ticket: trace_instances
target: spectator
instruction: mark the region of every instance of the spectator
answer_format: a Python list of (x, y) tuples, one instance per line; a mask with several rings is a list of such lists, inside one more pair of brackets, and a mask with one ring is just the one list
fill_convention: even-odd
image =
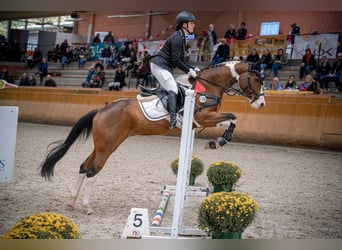
[(202, 33), (202, 39), (200, 43), (200, 47), (199, 52), (201, 56), (201, 60), (204, 61), (210, 61), (211, 59), (211, 54), (213, 50), (213, 45), (212, 36), (208, 34), (209, 33), (205, 30), (203, 30)]
[(104, 38), (103, 42), (106, 43), (115, 43), (115, 39), (113, 33), (112, 35), (112, 31), (109, 31), (108, 33)]
[(316, 81), (313, 78), (311, 74), (307, 74), (305, 77), (305, 78), (304, 82), (299, 85), (299, 90), (302, 91), (312, 91), (317, 94), (320, 94), (321, 92), (321, 91), (318, 87), (318, 85)]
[(37, 74), (38, 72), (40, 79), (40, 84), (43, 85), (43, 77), (47, 76), (48, 72), (48, 66), (49, 66), (47, 61), (45, 57), (43, 57), (41, 62), (38, 65), (38, 70)]
[(320, 88), (324, 90), (322, 91), (329, 91), (328, 83), (329, 79), (329, 74), (331, 71), (331, 66), (329, 62), (328, 61), (326, 56), (322, 56), (321, 61), (321, 62), (317, 68), (317, 73), (315, 77), (315, 79), (319, 81), (320, 85)]
[(287, 57), (284, 53), (282, 48), (281, 48), (279, 49), (278, 49), (277, 53), (274, 57), (273, 63), (271, 69), (274, 75), (274, 77), (278, 77), (278, 70), (286, 66), (287, 64)]
[(103, 61), (104, 68), (107, 68), (108, 67), (108, 63), (111, 63), (112, 52), (110, 47), (109, 44), (106, 44), (104, 49), (102, 51), (100, 59), (101, 60)]
[(102, 88), (103, 84), (104, 86), (105, 80), (105, 73), (101, 67), (99, 65), (96, 69), (96, 75), (94, 76), (90, 85), (91, 88)]
[(131, 50), (130, 59), (127, 63), (127, 66), (125, 72), (126, 70), (126, 76), (130, 75), (129, 74), (129, 72), (131, 72), (130, 76), (132, 77), (136, 76), (137, 64), (137, 57), (135, 53), (134, 54), (134, 50)]
[(208, 33), (209, 36), (211, 36), (211, 41), (212, 39), (213, 46), (217, 44), (217, 35), (215, 29), (214, 31), (214, 26), (213, 24), (209, 24)]
[(247, 62), (255, 64), (256, 63), (260, 61), (260, 57), (255, 48), (252, 48), (252, 49), (246, 59)]
[(290, 33), (291, 44), (294, 44), (295, 37), (296, 35), (300, 35), (300, 27), (295, 24), (297, 23), (294, 23), (290, 25), (292, 28), (291, 32)]
[(79, 69), (84, 68), (84, 64), (86, 60), (85, 55), (85, 48), (79, 48), (78, 53), (77, 51), (78, 59), (78, 67)]
[(56, 83), (52, 78), (50, 74), (48, 74), (46, 78), (45, 85), (43, 86), (48, 87), (57, 87), (57, 84)]
[(87, 46), (85, 50), (85, 60), (90, 61), (92, 60), (93, 52), (91, 47), (90, 44), (87, 44)]
[(19, 83), (19, 86), (30, 86), (30, 82), (28, 77), (27, 74), (28, 73), (23, 73)]
[(141, 62), (138, 64), (137, 71), (137, 78), (136, 89), (140, 83), (140, 79), (142, 79), (142, 80), (141, 84), (145, 86), (147, 86), (147, 76), (148, 72), (147, 65), (145, 63)]
[(231, 39), (236, 37), (236, 30), (234, 25), (232, 24), (231, 23), (230, 27), (226, 32), (224, 38), (228, 39), (228, 43), (230, 40)]
[(108, 84), (109, 91), (110, 90), (117, 90), (117, 91), (121, 90), (124, 85), (126, 85), (125, 82), (125, 71), (124, 73), (122, 65), (119, 65), (115, 73), (114, 81)]
[(64, 55), (68, 47), (70, 47), (68, 43), (68, 40), (67, 39), (63, 39), (65, 40), (61, 43), (60, 48), (61, 54), (63, 57), (63, 53)]
[(289, 90), (295, 90), (297, 89), (297, 85), (295, 79), (295, 75), (290, 75), (288, 80), (284, 88), (284, 89)]
[(2, 69), (2, 73), (1, 71), (0, 79), (4, 80), (9, 83), (10, 82), (9, 77), (9, 73), (7, 68), (5, 67), (3, 68)]
[(36, 47), (33, 53), (33, 54), (32, 58), (28, 58), (27, 62), (28, 66), (28, 67), (32, 69), (35, 65), (35, 64), (39, 63), (42, 59), (43, 55), (42, 57), (42, 51), (40, 51), (38, 47)]
[(303, 56), (301, 65), (300, 66), (300, 79), (302, 80), (305, 75), (311, 74), (311, 71), (315, 69), (316, 67), (316, 62), (314, 56), (311, 52), (311, 49), (309, 48), (308, 47), (305, 51), (305, 55)]
[(86, 78), (82, 83), (83, 84), (81, 84), (83, 88), (88, 87), (90, 87), (91, 86), (93, 77), (96, 75), (96, 71), (95, 64), (91, 65), (88, 69), (87, 77)]
[(53, 52), (51, 58), (48, 58), (49, 62), (51, 60), (55, 62), (61, 62), (62, 55), (61, 52), (60, 45), (58, 44), (56, 44), (53, 50)]
[(120, 55), (119, 61), (121, 65), (122, 65), (129, 61), (130, 59), (130, 52), (127, 46), (128, 45), (122, 44)]
[(330, 79), (334, 79), (336, 88), (336, 92), (341, 91), (342, 91), (342, 78), (341, 80), (342, 75), (341, 70), (342, 72), (342, 54), (341, 52), (337, 54), (337, 58), (334, 62), (332, 66), (331, 73), (330, 71), (329, 77)]
[(264, 48), (263, 53), (260, 59), (260, 67), (261, 77), (264, 78), (265, 78), (265, 71), (266, 69), (270, 69), (272, 67), (273, 61), (272, 55), (269, 49), (265, 49)]
[(104, 67), (101, 61), (102, 60), (97, 59), (95, 62), (95, 69), (97, 70), (98, 69), (102, 71), (104, 70)]
[(29, 78), (30, 86), (36, 86), (36, 80), (34, 76), (35, 75), (30, 75)]
[(67, 47), (65, 52), (63, 53), (62, 54), (62, 60), (61, 65), (62, 63), (62, 69), (64, 69), (66, 64), (69, 65), (70, 65), (71, 61), (72, 63), (73, 58), (73, 54), (70, 48), (71, 47)]
[(111, 60), (111, 64), (115, 69), (116, 64), (117, 66), (120, 60), (120, 51), (118, 47), (118, 46), (115, 45), (113, 48), (112, 55), (110, 59), (111, 59), (110, 62)]
[(97, 33), (95, 37), (93, 39), (93, 43), (101, 43), (100, 34), (101, 33)]
[(221, 43), (218, 47), (216, 51), (212, 61), (212, 65), (218, 64), (223, 62), (227, 59), (229, 58), (230, 48), (228, 44), (227, 43), (226, 39), (222, 38), (221, 40), (220, 38), (220, 43)]
[(271, 84), (271, 90), (283, 90), (283, 86), (280, 84), (279, 79), (278, 77), (274, 77)]
[(245, 22), (241, 22), (240, 28), (238, 30), (236, 39), (237, 38), (239, 40), (245, 40), (247, 37), (247, 33), (246, 24)]

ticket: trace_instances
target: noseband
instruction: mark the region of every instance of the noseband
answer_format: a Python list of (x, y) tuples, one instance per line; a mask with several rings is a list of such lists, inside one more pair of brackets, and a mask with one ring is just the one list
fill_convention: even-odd
[[(252, 103), (256, 101), (260, 96), (264, 96), (264, 93), (256, 93), (253, 89), (251, 85), (250, 73), (252, 73), (256, 74), (259, 78), (260, 81), (262, 79), (260, 74), (259, 71), (255, 70), (253, 70), (249, 69), (247, 72), (247, 83), (248, 85), (244, 88), (242, 94), (240, 90), (239, 93), (239, 94), (246, 97), (251, 100), (250, 103)], [(261, 81), (261, 85), (263, 84)]]

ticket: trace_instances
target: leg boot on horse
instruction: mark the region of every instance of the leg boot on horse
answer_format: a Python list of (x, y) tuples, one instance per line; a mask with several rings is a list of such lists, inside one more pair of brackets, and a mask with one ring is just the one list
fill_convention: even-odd
[(175, 92), (171, 91), (169, 91), (168, 96), (168, 107), (170, 115), (170, 123), (169, 128), (171, 129), (175, 129), (177, 124), (177, 94)]

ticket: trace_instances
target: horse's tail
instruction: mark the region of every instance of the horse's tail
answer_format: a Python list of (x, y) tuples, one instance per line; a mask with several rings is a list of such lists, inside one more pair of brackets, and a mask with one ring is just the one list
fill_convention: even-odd
[[(74, 142), (81, 136), (86, 140), (89, 136), (91, 132), (93, 123), (93, 117), (97, 114), (98, 110), (92, 110), (77, 121), (72, 128), (72, 129), (67, 137), (64, 142), (51, 149), (48, 154), (44, 162), (40, 166), (40, 175), (46, 179), (50, 179), (54, 174), (54, 168), (56, 163), (63, 157)], [(54, 143), (60, 143), (59, 142)]]

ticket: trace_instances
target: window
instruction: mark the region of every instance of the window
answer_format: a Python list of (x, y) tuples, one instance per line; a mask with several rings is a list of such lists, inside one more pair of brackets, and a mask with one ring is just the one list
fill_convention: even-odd
[(279, 35), (280, 22), (262, 22), (261, 25), (260, 32), (260, 36), (268, 36)]

